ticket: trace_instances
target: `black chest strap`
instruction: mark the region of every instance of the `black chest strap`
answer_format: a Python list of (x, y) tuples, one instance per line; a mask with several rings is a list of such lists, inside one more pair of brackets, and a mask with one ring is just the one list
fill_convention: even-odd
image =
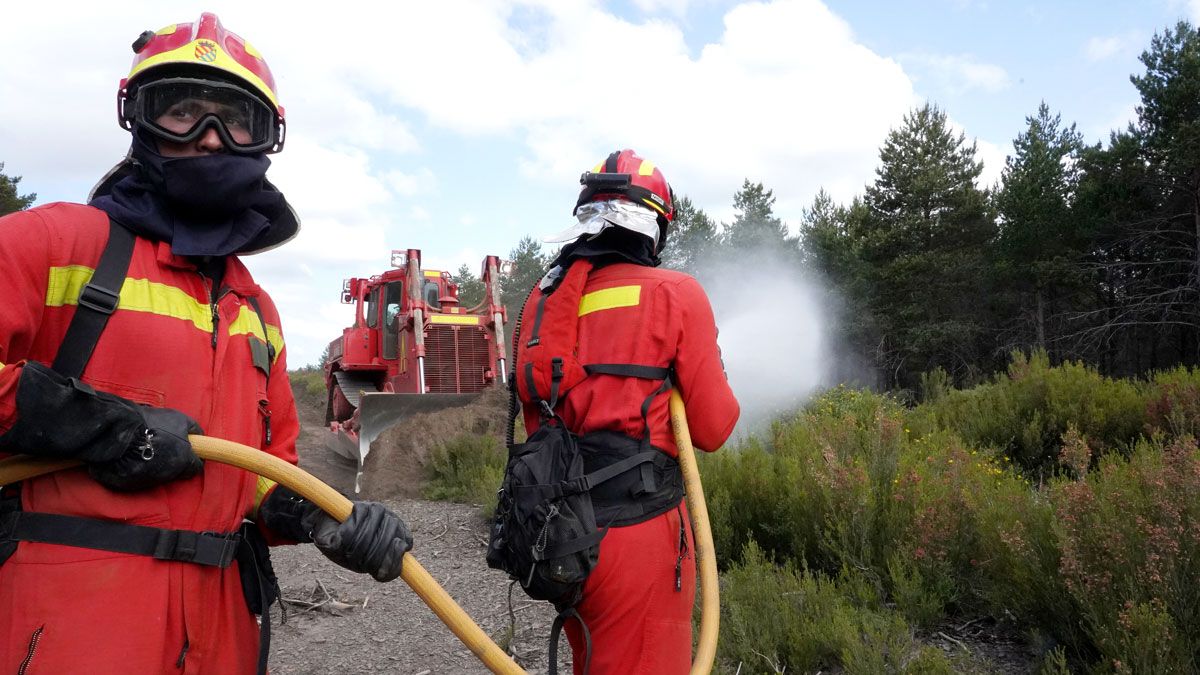
[(83, 288), (78, 298), (75, 312), (52, 365), (55, 371), (69, 378), (80, 378), (110, 317), (118, 305), (120, 291), (126, 277), (135, 241), (135, 234), (110, 218), (109, 238), (91, 279)]

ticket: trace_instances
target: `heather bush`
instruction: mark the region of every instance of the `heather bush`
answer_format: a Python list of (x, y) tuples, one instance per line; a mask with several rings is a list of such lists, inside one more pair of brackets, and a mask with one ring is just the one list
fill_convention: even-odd
[(427, 478), (424, 490), (426, 498), (484, 505), (487, 516), (495, 504), (495, 494), (502, 481), (507, 454), (499, 441), (494, 436), (461, 434), (435, 446), (431, 453), (426, 467)]
[(1151, 378), (1151, 389), (1147, 406), (1145, 423), (1147, 435), (1164, 433), (1171, 437), (1188, 436), (1200, 439), (1200, 369), (1181, 367), (1156, 373)]
[(1195, 672), (1197, 650), (1200, 646), (1200, 545), (1200, 454), (1190, 436), (1170, 441), (1142, 441), (1128, 459), (1109, 457), (1100, 461), (1098, 469), (1079, 479), (1060, 479), (1051, 488), (1061, 548), (1061, 573), (1066, 587), (1079, 606), (1089, 639), (1103, 658), (1102, 666), (1114, 672)]
[(972, 595), (978, 599), (981, 612), (1001, 620), (1010, 619), (1028, 632), (1045, 640), (1068, 645), (1077, 650), (1086, 643), (1079, 624), (1077, 606), (1062, 580), (1059, 570), (1061, 557), (1053, 504), (1045, 493), (1036, 489), (1013, 471), (1003, 468), (1007, 463), (1001, 460), (987, 463), (987, 471), (992, 475), (993, 485), (977, 498), (970, 498), (970, 506), (976, 528), (976, 542), (971, 563)]
[[(850, 569), (867, 585), (876, 604), (890, 603), (911, 622), (930, 626), (943, 618), (948, 608), (964, 612), (987, 604), (983, 586), (991, 559), (983, 556), (985, 535), (992, 537), (989, 551), (1006, 545), (998, 538), (1019, 529), (1019, 522), (1002, 525), (980, 522), (980, 515), (1004, 499), (1031, 498), (1028, 486), (985, 454), (967, 447), (950, 431), (937, 431), (917, 438), (905, 425), (907, 413), (896, 401), (884, 396), (839, 388), (823, 394), (790, 419), (777, 422), (766, 444), (751, 440), (733, 451), (706, 458), (703, 467), (716, 543), (724, 568), (736, 562), (728, 556), (753, 541), (773, 559), (801, 561), (811, 570), (835, 577)], [(994, 579), (1030, 578), (1024, 557), (999, 557), (1012, 569), (996, 570)]]

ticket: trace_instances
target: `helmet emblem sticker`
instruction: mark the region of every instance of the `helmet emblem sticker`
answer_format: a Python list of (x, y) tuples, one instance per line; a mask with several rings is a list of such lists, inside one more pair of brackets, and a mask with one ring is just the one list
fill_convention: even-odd
[(215, 61), (217, 57), (217, 47), (213, 42), (201, 40), (196, 45), (194, 53), (196, 59), (208, 63)]

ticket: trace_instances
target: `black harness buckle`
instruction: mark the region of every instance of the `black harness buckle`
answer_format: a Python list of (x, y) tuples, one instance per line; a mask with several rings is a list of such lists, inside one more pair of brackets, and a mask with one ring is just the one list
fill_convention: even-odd
[(77, 301), (78, 305), (83, 306), (105, 315), (111, 315), (118, 306), (119, 298), (119, 293), (93, 284), (89, 281), (83, 288)]

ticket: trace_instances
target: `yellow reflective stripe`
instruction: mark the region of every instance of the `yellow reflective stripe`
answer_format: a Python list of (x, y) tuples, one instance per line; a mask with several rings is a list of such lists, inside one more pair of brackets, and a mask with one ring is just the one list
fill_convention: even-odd
[[(181, 289), (172, 286), (143, 279), (127, 279), (121, 287), (119, 305), (120, 310), (144, 312), (188, 321), (204, 332), (212, 332), (212, 311), (209, 304), (198, 301)], [(91, 278), (94, 272), (91, 268), (80, 266), (67, 266), (50, 268), (46, 300), (46, 307), (56, 307), (76, 304), (82, 288)], [(229, 326), (229, 335), (250, 334), (273, 345), (277, 360), (285, 344), (279, 327), (267, 324), (265, 337), (258, 316), (250, 306), (242, 305), (237, 317)]]
[(262, 323), (252, 307), (241, 305), (237, 318), (229, 324), (229, 335), (234, 336), (244, 334), (251, 335), (269, 343), (274, 347), (275, 359), (281, 354), (284, 344), (281, 332), (278, 327), (268, 324), (266, 325), (267, 335), (263, 336)]
[(656, 166), (652, 162), (644, 160), (639, 167), (638, 174), (641, 176), (651, 176)]
[[(199, 329), (208, 332), (213, 329), (210, 305), (196, 300), (181, 289), (144, 279), (127, 279), (121, 287), (119, 305), (122, 310), (144, 312), (189, 321)], [(94, 270), (81, 266), (52, 267), (49, 271), (49, 280), (47, 289), (46, 306), (55, 307), (76, 304), (82, 287), (91, 279)]]
[(277, 483), (265, 477), (258, 476), (257, 479), (255, 495), (253, 505), (253, 513), (256, 514), (261, 506), (262, 502), (269, 491), (277, 485)]
[(595, 291), (584, 295), (581, 300), (578, 315), (583, 316), (594, 312), (622, 307), (637, 306), (640, 301), (640, 285), (617, 287)]
[(438, 278), (441, 276), (441, 272), (432, 270), (425, 270), (423, 273), (425, 277), (431, 277)]
[(604, 170), (605, 162), (600, 162), (593, 168), (592, 173), (600, 173)]
[(462, 315), (430, 315), (429, 320), (431, 324), (475, 325), (479, 325), (480, 319), (478, 316)]

